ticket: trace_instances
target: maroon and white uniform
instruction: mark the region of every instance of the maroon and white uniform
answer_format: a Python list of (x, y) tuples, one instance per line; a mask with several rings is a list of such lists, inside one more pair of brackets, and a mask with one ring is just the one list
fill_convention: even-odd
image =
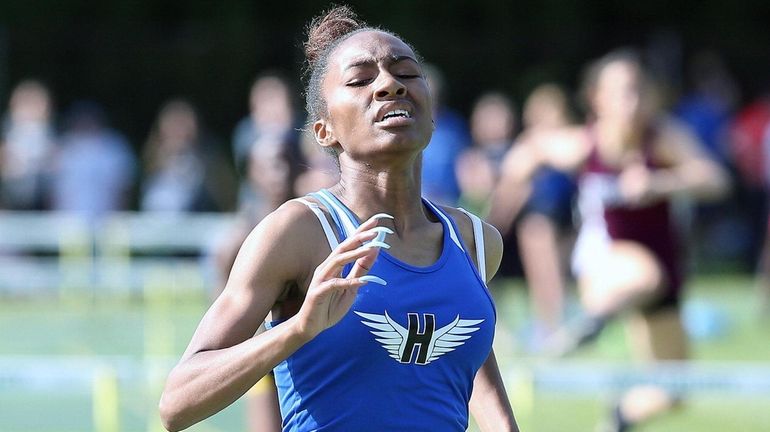
[[(665, 278), (664, 295), (653, 305), (676, 304), (684, 281), (684, 276), (675, 224), (671, 214), (670, 203), (668, 199), (644, 206), (633, 206), (623, 201), (618, 188), (618, 179), (622, 169), (610, 166), (602, 161), (597, 149), (597, 139), (591, 126), (586, 129), (593, 147), (579, 179), (578, 211), (582, 220), (573, 256), (573, 271), (579, 276), (587, 273), (612, 277), (613, 272), (622, 272), (623, 268), (613, 268), (607, 265), (606, 258), (610, 252), (610, 243), (615, 240), (633, 241), (644, 246), (657, 258), (663, 269)], [(651, 149), (655, 134), (653, 129), (646, 134), (642, 150), (645, 165), (652, 170), (663, 167), (654, 160)]]

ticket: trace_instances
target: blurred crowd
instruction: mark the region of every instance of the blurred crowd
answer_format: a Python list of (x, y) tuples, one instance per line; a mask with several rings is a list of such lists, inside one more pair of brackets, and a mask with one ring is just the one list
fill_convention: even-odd
[[(237, 211), (242, 217), (242, 232), (246, 232), (266, 214), (287, 199), (333, 184), (338, 173), (333, 159), (324, 154), (303, 129), (303, 117), (295, 103), (298, 91), (281, 72), (265, 72), (256, 79), (248, 93), (248, 114), (234, 125), (229, 147), (206, 130), (195, 106), (184, 98), (174, 98), (161, 105), (143, 143), (130, 143), (123, 134), (110, 126), (109, 115), (97, 101), (77, 101), (59, 111), (53, 102), (55, 91), (32, 79), (15, 84), (4, 111), (0, 136), (0, 210), (71, 211), (96, 224), (108, 212), (123, 210), (174, 212)], [(656, 84), (661, 108), (656, 115), (672, 119), (691, 129), (710, 156), (732, 174), (733, 184), (731, 196), (722, 202), (702, 205), (680, 213), (681, 222), (706, 259), (723, 259), (749, 269), (770, 259), (761, 259), (767, 221), (766, 202), (770, 165), (770, 95), (742, 95), (725, 62), (716, 52), (700, 52), (691, 59), (683, 88), (675, 89), (663, 79)], [(557, 83), (544, 83), (531, 90), (526, 100), (517, 101), (503, 91), (492, 90), (480, 95), (471, 107), (448, 107), (446, 91), (452, 88), (437, 66), (424, 66), (434, 100), (435, 133), (423, 157), (423, 188), (425, 196), (441, 204), (460, 205), (483, 214), (487, 211), (500, 175), (502, 160), (510, 148), (545, 130), (587, 122), (577, 89), (568, 89)], [(509, 274), (521, 273), (520, 261), (527, 261), (527, 251), (536, 250), (542, 235), (549, 235), (567, 243), (573, 222), (574, 179), (555, 170), (538, 174), (538, 182), (549, 191), (540, 202), (528, 202), (527, 206), (552, 206), (553, 226), (522, 217), (498, 227), (506, 236), (509, 252), (504, 271)]]

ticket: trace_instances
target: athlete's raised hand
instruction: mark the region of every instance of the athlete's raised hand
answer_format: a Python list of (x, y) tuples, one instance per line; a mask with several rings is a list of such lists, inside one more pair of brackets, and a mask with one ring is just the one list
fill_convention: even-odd
[[(393, 217), (385, 214), (377, 214), (361, 224), (354, 234), (338, 245), (322, 263), (316, 268), (298, 317), (302, 332), (310, 339), (335, 324), (347, 313), (355, 298), (360, 287), (370, 282), (386, 285), (385, 281), (376, 276), (368, 274), (376, 259), (381, 248), (390, 248), (383, 240), (385, 235), (393, 233), (389, 228), (378, 226), (379, 219)], [(343, 269), (348, 263), (355, 263), (346, 278), (341, 277)]]

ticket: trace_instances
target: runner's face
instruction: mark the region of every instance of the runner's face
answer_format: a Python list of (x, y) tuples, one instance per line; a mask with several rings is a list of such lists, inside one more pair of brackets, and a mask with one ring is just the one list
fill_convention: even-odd
[(638, 68), (628, 62), (616, 61), (605, 66), (599, 74), (593, 100), (593, 108), (597, 118), (623, 123), (629, 123), (634, 122), (639, 114), (641, 103), (640, 78)]
[(327, 72), (322, 89), (327, 108), (326, 116), (314, 125), (315, 136), (322, 145), (335, 147), (341, 156), (364, 160), (407, 151), (418, 152), (426, 146), (432, 133), (430, 97), (427, 84), (415, 54), (403, 41), (386, 33), (375, 31), (366, 31), (354, 35), (343, 42), (330, 55)]

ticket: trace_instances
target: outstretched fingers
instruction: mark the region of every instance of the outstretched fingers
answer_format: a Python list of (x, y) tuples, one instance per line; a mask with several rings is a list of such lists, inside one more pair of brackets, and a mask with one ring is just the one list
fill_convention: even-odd
[(345, 265), (365, 257), (369, 257), (375, 259), (378, 252), (379, 248), (371, 248), (364, 245), (355, 249), (331, 254), (319, 268), (318, 276), (323, 280), (339, 277)]
[[(386, 227), (377, 227), (378, 221), (385, 215), (376, 215), (365, 222), (347, 239), (338, 245), (316, 269), (305, 300), (302, 307), (303, 327), (308, 335), (315, 335), (339, 321), (348, 311), (355, 299), (360, 287), (370, 282), (386, 285), (385, 281), (376, 276), (367, 274), (374, 263), (381, 248), (391, 247), (384, 241), (386, 235), (393, 232)], [(341, 277), (343, 268), (350, 263), (354, 263), (352, 272), (345, 278)]]
[(370, 281), (360, 278), (349, 279), (347, 278), (332, 278), (320, 283), (317, 289), (319, 294), (329, 293), (333, 291), (346, 290), (356, 290)]
[(353, 268), (346, 278), (350, 280), (360, 280), (364, 282), (372, 282), (385, 285), (385, 281), (378, 277), (368, 274), (382, 248), (387, 249), (391, 246), (385, 242), (385, 235), (394, 233), (389, 228), (377, 225), (380, 219), (393, 217), (382, 213), (373, 216), (359, 226), (355, 233), (339, 245), (319, 267), (316, 275), (323, 280), (339, 277), (345, 265), (354, 262)]
[[(378, 276), (368, 274), (374, 263), (378, 254), (371, 256), (364, 256), (356, 260), (347, 278), (357, 278), (382, 285), (387, 285), (387, 282)], [(386, 227), (377, 226), (371, 229), (377, 231), (377, 236), (372, 240), (366, 243), (364, 247), (389, 249), (390, 245), (385, 242), (386, 235), (395, 233)], [(369, 220), (377, 220), (380, 218), (392, 218), (389, 215), (380, 213), (374, 216)]]

